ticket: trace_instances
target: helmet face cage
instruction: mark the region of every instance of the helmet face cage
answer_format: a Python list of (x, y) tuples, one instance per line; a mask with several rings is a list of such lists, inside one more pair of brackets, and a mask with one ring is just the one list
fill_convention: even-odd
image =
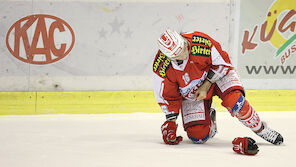
[(173, 31), (169, 29), (167, 29), (161, 36), (158, 40), (158, 45), (161, 52), (165, 54), (168, 58), (173, 59), (174, 59), (182, 52), (185, 45), (185, 40), (180, 34), (175, 31)]

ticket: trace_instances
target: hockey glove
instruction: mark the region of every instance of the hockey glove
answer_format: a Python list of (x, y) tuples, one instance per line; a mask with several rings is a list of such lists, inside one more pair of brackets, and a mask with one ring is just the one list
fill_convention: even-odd
[(171, 145), (175, 145), (182, 141), (182, 136), (176, 136), (177, 124), (173, 121), (167, 121), (161, 126), (162, 136), (163, 134), (163, 139), (165, 143)]
[(259, 150), (258, 151), (258, 147), (256, 143), (253, 139), (249, 137), (245, 137), (241, 138), (242, 137), (239, 137), (235, 138), (232, 142), (233, 146), (233, 150), (237, 153), (247, 155), (255, 155), (257, 154)]

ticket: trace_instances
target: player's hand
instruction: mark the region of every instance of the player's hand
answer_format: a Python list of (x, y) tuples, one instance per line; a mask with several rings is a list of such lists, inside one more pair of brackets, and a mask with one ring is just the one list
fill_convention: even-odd
[(207, 90), (204, 90), (200, 88), (195, 92), (195, 99), (198, 100), (202, 100), (206, 98), (207, 94)]
[(256, 143), (253, 139), (249, 137), (245, 137), (241, 138), (242, 137), (239, 137), (235, 138), (232, 142), (233, 146), (233, 150), (236, 152), (240, 154), (249, 155), (255, 155), (257, 154), (259, 150), (258, 151), (258, 147)]
[(162, 136), (163, 134), (163, 139), (165, 143), (171, 145), (175, 145), (182, 141), (183, 140), (182, 136), (176, 136), (177, 124), (173, 121), (167, 121), (161, 126)]
[(196, 90), (195, 95), (195, 99), (198, 100), (202, 100), (206, 98), (207, 96), (207, 92), (211, 85), (211, 83), (207, 80), (205, 80), (203, 84)]

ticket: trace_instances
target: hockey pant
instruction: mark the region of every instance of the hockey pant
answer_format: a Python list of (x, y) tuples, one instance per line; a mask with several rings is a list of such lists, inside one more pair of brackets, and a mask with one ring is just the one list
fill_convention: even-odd
[[(254, 131), (254, 132), (259, 131), (262, 126), (260, 119), (257, 113), (254, 109), (246, 99), (244, 95), (244, 90), (236, 72), (237, 71), (231, 70), (227, 75), (220, 80), (215, 83), (209, 91), (213, 96), (215, 95), (219, 96), (222, 100), (222, 105), (234, 116), (247, 127)], [(182, 103), (182, 116), (183, 124), (184, 128), (187, 133), (188, 137), (195, 143), (204, 143), (209, 139), (211, 131), (213, 130), (213, 123), (210, 116), (210, 109), (212, 101), (211, 98), (209, 99), (197, 101), (185, 100)]]

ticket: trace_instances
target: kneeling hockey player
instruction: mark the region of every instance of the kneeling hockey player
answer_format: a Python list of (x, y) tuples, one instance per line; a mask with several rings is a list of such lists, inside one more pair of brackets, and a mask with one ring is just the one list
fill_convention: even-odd
[(215, 135), (216, 131), (215, 110), (211, 109), (212, 97), (216, 95), (222, 100), (222, 105), (243, 124), (265, 140), (273, 144), (278, 145), (283, 142), (283, 137), (277, 132), (268, 127), (266, 123), (261, 121), (256, 111), (245, 98), (245, 91), (237, 73), (231, 63), (228, 54), (222, 50), (220, 44), (209, 36), (203, 33), (197, 31), (193, 32), (180, 34), (173, 30), (167, 29), (158, 40), (159, 49), (153, 64), (154, 90), (156, 100), (165, 114), (166, 120), (161, 127), (164, 142), (167, 144), (177, 144), (182, 141), (182, 137), (176, 135), (177, 126), (175, 122), (181, 110), (183, 122), (183, 126), (189, 138), (195, 143), (203, 143)]

